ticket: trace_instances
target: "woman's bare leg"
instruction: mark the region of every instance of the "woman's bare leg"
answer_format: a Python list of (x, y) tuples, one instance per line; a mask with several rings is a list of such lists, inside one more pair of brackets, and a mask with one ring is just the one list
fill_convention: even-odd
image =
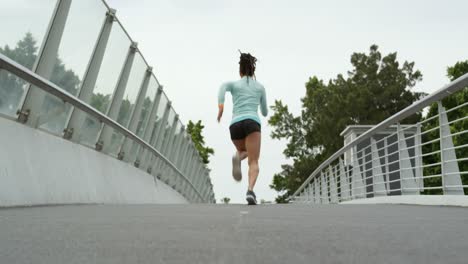
[(259, 132), (253, 132), (246, 137), (245, 144), (246, 149), (248, 158), (249, 169), (248, 173), (249, 177), (249, 183), (248, 190), (252, 191), (255, 185), (259, 172), (259, 164), (258, 164), (260, 152), (261, 140), (261, 133)]
[(239, 156), (241, 160), (243, 160), (248, 157), (247, 156), (248, 154), (246, 150), (245, 143), (246, 139), (243, 139), (239, 140), (232, 140), (232, 141), (235, 146)]
[(245, 146), (245, 139), (240, 139), (242, 140), (233, 140), (233, 144), (235, 145), (237, 150), (235, 155), (232, 158), (232, 175), (235, 181), (241, 181), (242, 179), (241, 161), (247, 157), (247, 154)]

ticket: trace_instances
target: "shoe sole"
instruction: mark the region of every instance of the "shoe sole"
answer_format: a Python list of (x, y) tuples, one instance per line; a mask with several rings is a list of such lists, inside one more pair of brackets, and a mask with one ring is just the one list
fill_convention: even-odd
[(236, 154), (232, 159), (232, 169), (233, 167), (232, 173), (234, 180), (239, 182), (240, 181), (242, 180), (242, 175), (240, 165), (240, 161)]
[(256, 204), (256, 199), (252, 196), (248, 195), (246, 198), (246, 199), (248, 203), (248, 205), (256, 205), (257, 203)]

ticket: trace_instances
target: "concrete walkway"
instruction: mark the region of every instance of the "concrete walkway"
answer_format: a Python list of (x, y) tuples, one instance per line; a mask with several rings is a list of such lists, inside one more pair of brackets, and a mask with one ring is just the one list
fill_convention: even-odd
[(205, 263), (396, 263), (468, 263), (468, 209), (453, 207), (390, 205), (340, 205), (318, 206), (294, 205), (273, 205), (250, 207), (242, 205), (175, 205), (97, 206), (67, 206), (0, 209), (0, 263)]

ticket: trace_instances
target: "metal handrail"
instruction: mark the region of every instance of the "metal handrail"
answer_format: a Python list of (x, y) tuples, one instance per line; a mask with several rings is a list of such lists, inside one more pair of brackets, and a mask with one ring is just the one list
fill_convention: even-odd
[(135, 134), (120, 124), (92, 107), (88, 104), (82, 101), (73, 95), (62, 89), (50, 81), (38, 75), (27, 68), (14, 61), (2, 54), (0, 54), (0, 69), (3, 69), (26, 81), (44, 91), (55, 96), (97, 119), (101, 122), (113, 128), (127, 137), (139, 143), (147, 148), (160, 158), (179, 174), (195, 191), (202, 200), (206, 202), (206, 201), (192, 183), (182, 172), (178, 170), (176, 166), (153, 147)]
[(425, 97), (419, 100), (397, 113), (386, 119), (361, 135), (337, 151), (324, 162), (320, 164), (304, 182), (288, 199), (290, 200), (301, 192), (319, 173), (321, 171), (331, 163), (347, 151), (361, 142), (369, 138), (383, 130), (389, 126), (407, 117), (420, 111), (424, 108), (468, 86), (468, 73), (467, 73), (446, 85), (440, 89)]

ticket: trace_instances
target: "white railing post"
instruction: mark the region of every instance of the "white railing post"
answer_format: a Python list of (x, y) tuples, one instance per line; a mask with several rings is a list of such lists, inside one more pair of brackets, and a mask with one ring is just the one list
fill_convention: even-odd
[(357, 146), (354, 147), (354, 152), (356, 153), (355, 157), (353, 157), (352, 180), (351, 185), (351, 189), (352, 199), (361, 198), (365, 198), (364, 191), (363, 192), (364, 185), (361, 171), (358, 159), (357, 153)]
[(314, 199), (316, 204), (320, 204), (321, 203), (321, 199), (320, 188), (318, 181), (318, 178), (315, 178), (314, 181), (314, 195), (315, 193)]
[(388, 146), (388, 138), (387, 136), (384, 140), (384, 146), (385, 164), (385, 174), (386, 184), (387, 194), (390, 194), (391, 191), (390, 186), (390, 180), (389, 163), (389, 158), (388, 153), (389, 155)]
[(344, 201), (350, 200), (351, 197), (350, 196), (349, 179), (347, 170), (345, 170), (343, 158), (342, 160), (340, 157), (339, 162), (340, 181), (341, 195), (341, 200)]
[(448, 123), (448, 119), (445, 108), (444, 108), (439, 100), (438, 103), (440, 138), (441, 164), (443, 190), (444, 194), (453, 195), (464, 195), (464, 191), (462, 185), (457, 159), (454, 147), (450, 130), (450, 126)]
[(329, 204), (328, 188), (327, 183), (328, 182), (326, 176), (326, 174), (325, 176), (322, 170), (321, 174), (321, 178), (322, 196), (322, 204)]
[[(128, 127), (129, 130), (136, 134), (137, 127), (140, 120), (143, 104), (145, 100), (151, 76), (152, 76), (152, 68), (148, 67), (144, 75), (134, 107), (129, 120)], [(133, 142), (130, 138), (125, 138), (124, 142), (120, 149), (118, 156), (125, 161), (128, 162), (133, 158), (128, 154)]]
[(335, 204), (339, 202), (338, 200), (338, 196), (336, 180), (335, 173), (331, 165), (330, 164), (328, 172), (330, 179), (330, 195), (331, 203), (333, 203)]
[[(87, 103), (90, 103), (98, 75), (99, 74), (103, 59), (115, 17), (116, 11), (112, 9), (107, 13), (91, 58), (89, 62), (78, 94), (78, 98)], [(73, 107), (63, 135), (64, 139), (69, 139), (75, 142), (79, 142), (78, 133), (82, 127), (85, 120), (85, 113)]]
[[(151, 138), (155, 125), (157, 113), (157, 109), (158, 109), (162, 93), (162, 86), (159, 86), (154, 99), (150, 112), (145, 119), (144, 122), (146, 124), (143, 135), (143, 140), (144, 138), (145, 142), (150, 143), (151, 142)], [(139, 147), (137, 151), (138, 154), (136, 158), (134, 163), (136, 167), (140, 167), (142, 162), (146, 157), (148, 150), (147, 150), (143, 148)]]
[(406, 142), (405, 134), (401, 127), (400, 123), (398, 122), (397, 127), (399, 155), (400, 185), (402, 195), (420, 195), (418, 188), (420, 187), (416, 183), (415, 179)]
[[(66, 23), (72, 0), (58, 0), (46, 33), (36, 61), (32, 69), (32, 71), (46, 79), (50, 79), (57, 59), (58, 50)], [(40, 89), (36, 89), (33, 85), (29, 85), (28, 90), (24, 94), (21, 110), (18, 111), (18, 121), (27, 125), (35, 128), (40, 125), (40, 119), (43, 114), (42, 112), (42, 108), (46, 95), (46, 93)]]
[(422, 145), (421, 131), (421, 125), (419, 122), (417, 125), (417, 129), (415, 139), (415, 179), (418, 186), (420, 192), (424, 191), (423, 166), (422, 148), (421, 143)]
[(374, 197), (381, 196), (386, 196), (387, 192), (384, 179), (379, 156), (378, 151), (376, 140), (372, 137), (371, 140), (371, 148), (372, 156), (371, 154), (372, 162), (372, 170), (373, 178), (372, 176), (373, 186), (373, 191)]
[[(123, 98), (133, 63), (137, 50), (137, 43), (133, 42), (129, 48), (128, 54), (121, 72), (119, 78), (114, 94), (107, 113), (107, 116), (114, 120), (117, 120)], [(96, 150), (106, 152), (104, 153), (109, 153), (110, 149), (113, 130), (111, 127), (104, 125), (101, 131), (98, 142), (96, 144)]]

